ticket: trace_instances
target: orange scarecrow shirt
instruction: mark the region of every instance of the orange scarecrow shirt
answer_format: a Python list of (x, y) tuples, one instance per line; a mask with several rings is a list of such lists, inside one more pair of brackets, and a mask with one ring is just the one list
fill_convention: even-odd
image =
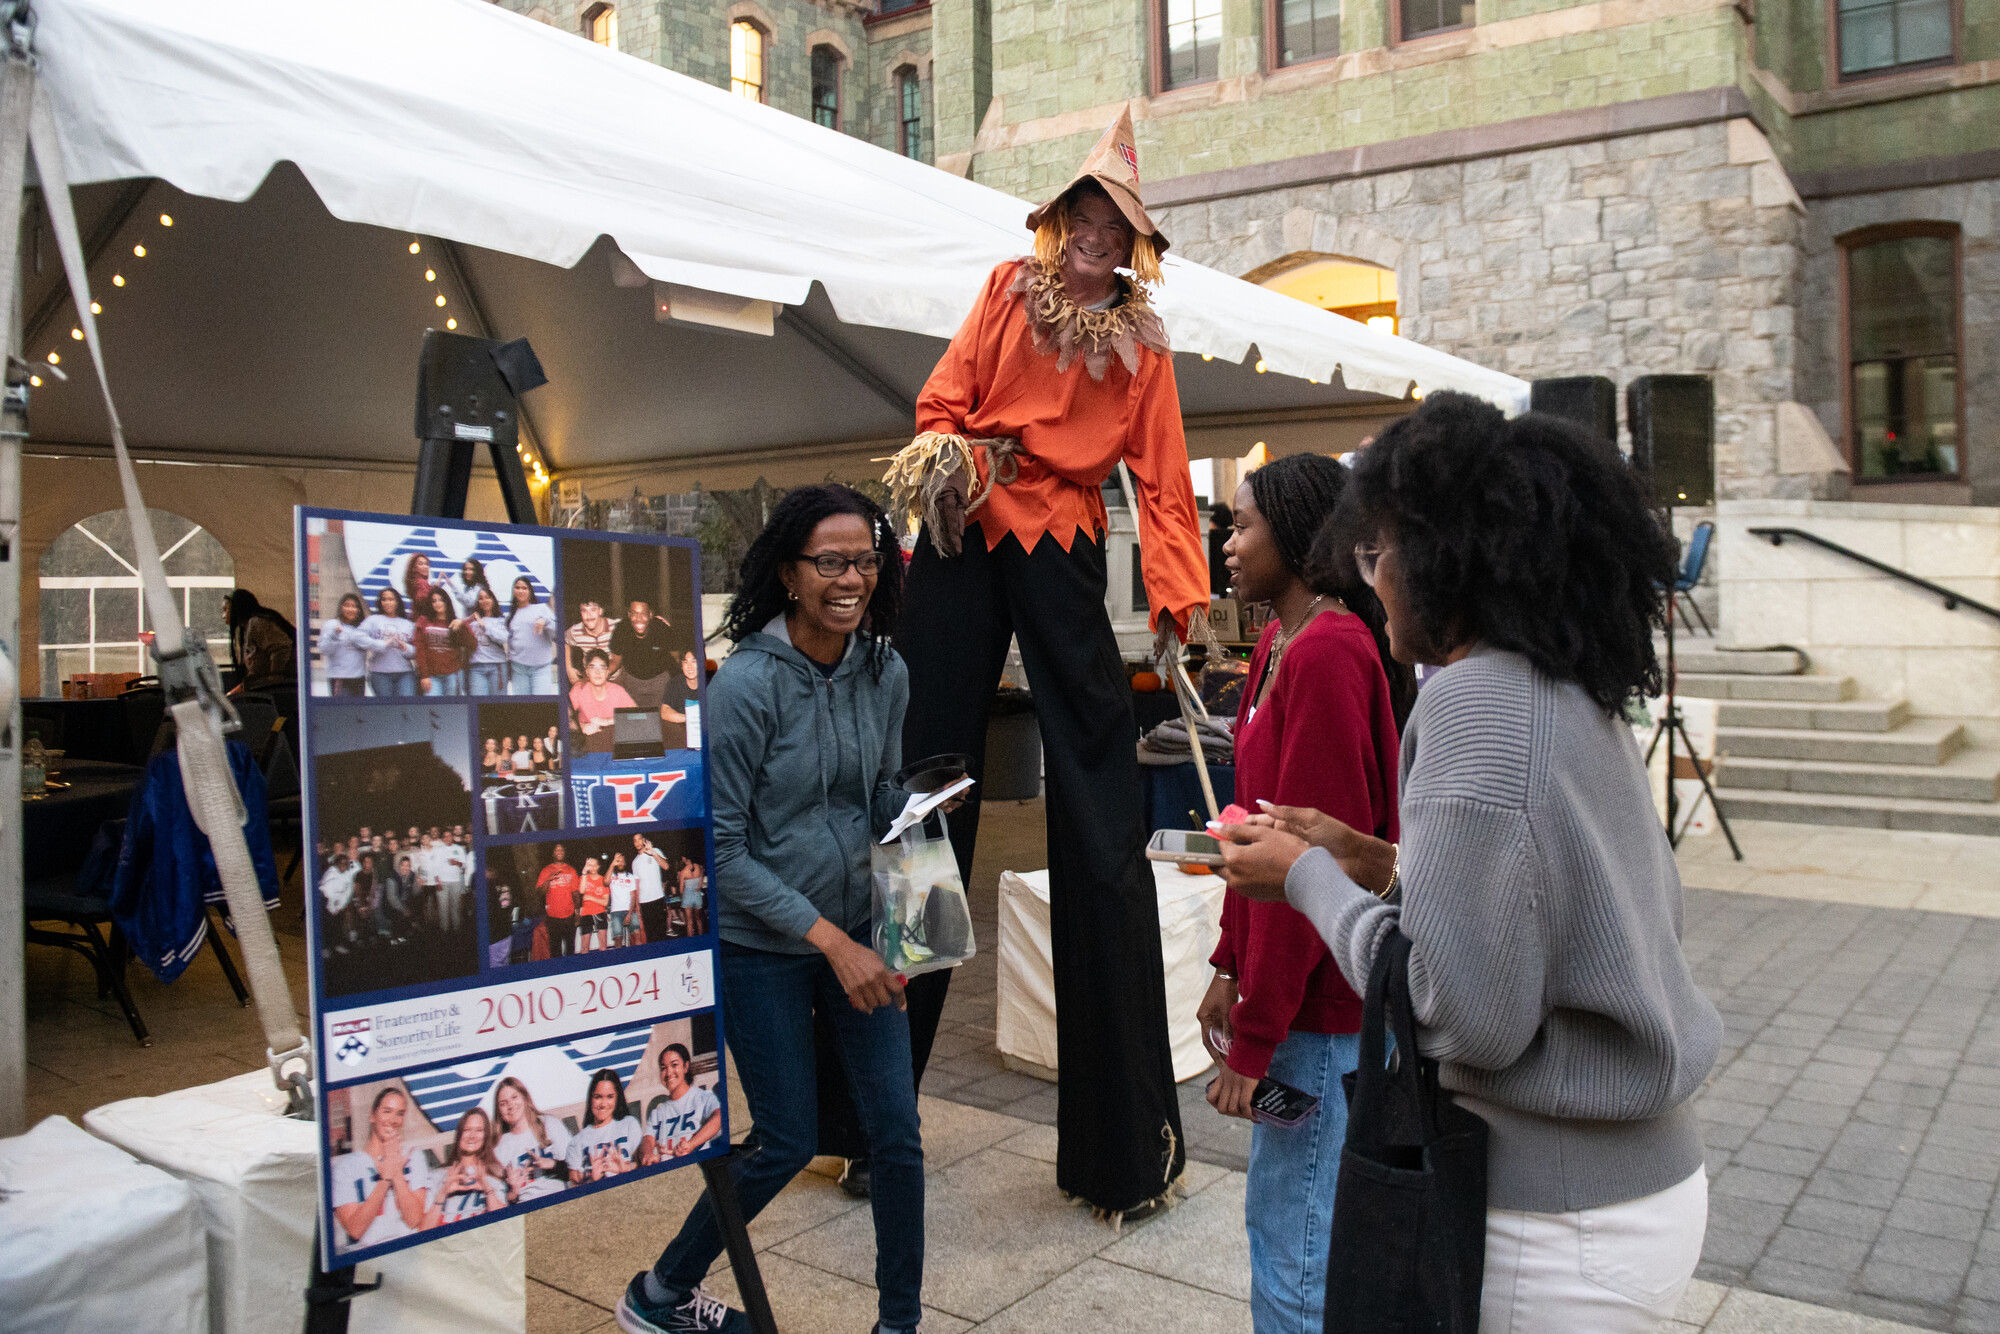
[[(1097, 541), (1109, 526), (1099, 487), (1123, 458), (1135, 487), (1142, 570), (1154, 630), (1166, 613), (1185, 642), (1191, 614), (1208, 615), (1209, 575), (1193, 494), (1172, 359), (1142, 345), (1136, 374), (1114, 355), (1102, 380), (1091, 379), (1080, 357), (1059, 373), (1057, 354), (1036, 350), (1021, 297), (1011, 292), (1023, 260), (998, 265), (917, 400), (916, 430), (977, 438), (1014, 437), (1022, 442), (1018, 479), (994, 490), (968, 522), (984, 531), (989, 551), (1011, 532), (1028, 552), (1048, 533), (1068, 552), (1079, 531)], [(975, 451), (982, 486), (990, 480), (986, 450)]]

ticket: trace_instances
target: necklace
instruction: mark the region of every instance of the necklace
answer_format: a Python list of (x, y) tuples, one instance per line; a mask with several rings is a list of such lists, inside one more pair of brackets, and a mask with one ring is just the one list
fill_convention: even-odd
[[(1307, 603), (1296, 630), (1286, 631), (1281, 620), (1272, 653), (1263, 678), (1266, 691), (1269, 683), (1274, 682), (1283, 654), (1291, 641), (1310, 621), (1317, 606), (1325, 600), (1325, 594), (1317, 594)], [(1260, 689), (1260, 697), (1265, 691)]]

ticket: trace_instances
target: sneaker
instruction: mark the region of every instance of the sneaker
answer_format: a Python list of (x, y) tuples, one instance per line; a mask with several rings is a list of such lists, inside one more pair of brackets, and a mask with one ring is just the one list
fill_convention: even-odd
[(632, 1279), (618, 1303), (615, 1311), (618, 1328), (628, 1334), (751, 1334), (751, 1327), (746, 1315), (696, 1288), (674, 1306), (656, 1305), (645, 1297), (643, 1272)]
[(871, 1174), (869, 1162), (866, 1158), (848, 1159), (838, 1183), (845, 1194), (854, 1199), (868, 1199), (871, 1193)]

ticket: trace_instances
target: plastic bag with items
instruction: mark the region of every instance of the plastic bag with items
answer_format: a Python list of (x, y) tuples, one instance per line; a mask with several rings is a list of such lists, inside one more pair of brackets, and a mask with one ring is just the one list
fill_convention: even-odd
[(873, 945), (890, 970), (908, 977), (956, 966), (973, 957), (976, 951), (969, 906), (953, 849), (939, 816), (935, 836), (925, 820), (908, 826), (894, 841), (873, 846)]

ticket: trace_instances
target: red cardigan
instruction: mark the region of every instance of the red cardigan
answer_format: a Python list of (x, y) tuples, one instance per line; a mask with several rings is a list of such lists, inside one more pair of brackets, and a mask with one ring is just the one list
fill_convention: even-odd
[[(1272, 650), (1278, 622), (1267, 627), (1253, 656), (1235, 731), (1235, 800), (1254, 812), (1256, 799), (1318, 809), (1364, 832), (1393, 841), (1397, 838), (1396, 796), (1399, 742), (1387, 682), (1372, 634), (1357, 615), (1323, 609), (1288, 646), (1269, 694), (1251, 717), (1253, 692)], [(1307, 919), (1285, 903), (1256, 903), (1231, 890), (1225, 897), (1220, 941), (1210, 962), (1236, 976), (1241, 998), (1230, 1015), (1234, 1039), (1227, 1065), (1246, 1078), (1262, 1078), (1287, 1032), (1348, 1033), (1359, 1031), (1363, 1005)]]

